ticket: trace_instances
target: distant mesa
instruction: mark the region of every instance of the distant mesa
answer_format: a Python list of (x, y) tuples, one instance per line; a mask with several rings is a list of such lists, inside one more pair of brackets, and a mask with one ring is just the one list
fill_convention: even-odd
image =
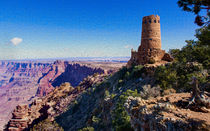
[(161, 49), (161, 40), (160, 21), (160, 17), (157, 15), (149, 15), (151, 16), (147, 16), (143, 17), (142, 24), (142, 29), (141, 44), (138, 49), (138, 51), (131, 50), (131, 57), (127, 64), (127, 67), (130, 67), (134, 65), (154, 64), (160, 63), (164, 63), (173, 61), (173, 58), (167, 53), (165, 53), (165, 51)]

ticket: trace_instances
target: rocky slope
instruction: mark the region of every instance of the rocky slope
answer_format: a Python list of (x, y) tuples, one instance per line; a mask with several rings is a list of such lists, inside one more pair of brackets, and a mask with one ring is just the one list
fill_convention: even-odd
[(101, 75), (97, 74), (99, 75), (90, 76), (85, 79), (80, 84), (77, 88), (73, 88), (69, 83), (64, 83), (62, 84), (51, 92), (46, 96), (35, 100), (30, 104), (30, 108), (27, 104), (22, 104), (17, 106), (15, 110), (13, 111), (12, 116), (7, 126), (6, 130), (13, 131), (24, 130), (32, 128), (37, 128), (35, 125), (43, 120), (48, 119), (52, 121), (53, 121), (55, 117), (59, 115), (68, 109), (68, 105), (72, 103), (75, 103), (76, 98), (84, 91), (88, 88), (95, 84), (100, 82), (103, 81), (106, 75), (102, 74)]
[[(126, 112), (119, 108), (123, 107), (123, 101), (125, 101), (120, 98), (124, 97), (124, 93), (129, 89), (133, 90), (137, 89), (142, 92), (142, 96), (157, 95), (161, 94), (159, 88), (149, 85), (149, 83), (154, 83), (152, 79), (146, 76), (142, 79), (137, 78), (133, 79), (126, 79), (128, 78), (123, 79), (123, 73), (124, 68), (118, 72), (110, 76), (106, 77), (104, 81), (95, 85), (91, 86), (79, 96), (76, 100), (76, 104), (74, 103), (70, 104), (70, 108), (66, 111), (60, 115), (55, 118), (56, 122), (65, 130), (74, 131), (87, 127), (92, 127), (96, 130), (108, 130), (117, 129), (118, 124), (114, 121), (120, 121), (122, 128), (127, 129), (126, 127), (123, 127), (125, 120), (124, 120)], [(119, 111), (123, 114), (119, 114), (123, 119), (121, 120), (115, 113)], [(151, 90), (154, 90), (154, 94), (145, 90), (152, 88)], [(147, 67), (149, 73), (151, 67)], [(135, 72), (136, 73), (139, 71)]]
[(131, 124), (135, 131), (141, 130), (143, 131), (146, 130), (210, 130), (210, 111), (205, 113), (192, 110), (187, 108), (187, 105), (184, 109), (181, 105), (180, 107), (180, 102), (184, 100), (189, 100), (191, 95), (189, 94), (191, 93), (174, 93), (176, 94), (167, 95), (163, 97), (159, 97), (147, 100), (143, 100), (142, 98), (138, 97), (131, 97), (133, 96), (128, 97), (128, 99), (125, 104), (126, 109), (131, 117)]
[[(172, 89), (166, 90), (161, 89), (160, 86), (155, 83), (154, 73), (158, 66), (147, 65), (145, 66), (137, 66), (131, 69), (123, 68), (118, 72), (108, 77), (101, 83), (94, 85), (90, 87), (85, 91), (76, 99), (76, 103), (71, 103), (70, 108), (60, 115), (55, 118), (56, 122), (65, 130), (70, 131), (76, 131), (81, 129), (85, 130), (89, 129), (102, 130), (157, 130), (159, 129), (168, 130), (172, 129), (177, 130), (182, 130), (193, 129), (196, 125), (198, 130), (204, 129), (208, 129), (209, 125), (209, 113), (205, 113), (193, 111), (182, 107), (176, 104), (180, 99), (190, 99), (190, 93), (175, 94), (176, 90)], [(133, 104), (137, 103), (135, 99), (131, 101), (131, 98), (136, 98), (136, 97), (142, 101), (142, 105), (137, 106)], [(147, 99), (153, 99), (150, 101), (147, 104)], [(165, 97), (161, 97), (162, 95), (166, 95)], [(127, 102), (126, 106), (123, 105)]]

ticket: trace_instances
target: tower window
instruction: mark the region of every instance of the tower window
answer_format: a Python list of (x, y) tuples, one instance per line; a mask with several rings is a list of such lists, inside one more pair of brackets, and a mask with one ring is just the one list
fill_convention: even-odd
[(151, 20), (149, 20), (149, 23), (151, 23)]
[(146, 24), (147, 22), (145, 19), (144, 23)]
[(158, 23), (160, 23), (160, 20), (158, 20)]
[(156, 23), (156, 20), (154, 20), (154, 23)]

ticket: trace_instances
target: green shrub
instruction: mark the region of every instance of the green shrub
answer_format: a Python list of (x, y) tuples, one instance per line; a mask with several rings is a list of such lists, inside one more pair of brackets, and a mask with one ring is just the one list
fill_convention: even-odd
[(59, 126), (56, 122), (57, 121), (52, 121), (52, 123), (49, 119), (45, 119), (47, 120), (44, 120), (33, 126), (34, 127), (29, 130), (32, 131), (65, 131), (62, 129), (63, 128)]
[(156, 69), (155, 73), (155, 77), (156, 79), (159, 83), (162, 89), (166, 89), (174, 87), (176, 83), (177, 79), (177, 72), (173, 70), (171, 70), (171, 69), (164, 66), (160, 66)]
[(203, 68), (201, 64), (194, 62), (187, 62), (189, 63), (181, 62), (176, 62), (167, 66), (159, 66), (155, 71), (155, 77), (156, 81), (160, 86), (161, 88), (165, 90), (166, 89), (173, 88), (179, 92), (186, 91), (190, 91), (192, 87), (190, 84), (191, 81), (193, 76), (198, 78), (200, 84), (207, 83), (207, 78), (208, 74), (206, 73), (205, 75), (203, 72)]
[(74, 113), (78, 110), (80, 105), (79, 104), (77, 100), (75, 100), (72, 106), (72, 113)]
[(93, 122), (97, 124), (99, 123), (101, 119), (96, 117), (97, 116), (93, 116), (92, 119)]
[(133, 91), (132, 90), (128, 90), (122, 94), (119, 98), (113, 111), (111, 112), (112, 116), (112, 123), (114, 127), (117, 131), (122, 131), (126, 130), (127, 131), (131, 131), (133, 130), (130, 123), (130, 117), (126, 111), (124, 107), (124, 104), (128, 97), (128, 96), (132, 96), (136, 97), (141, 95), (139, 94), (138, 94), (137, 90)]
[(108, 98), (110, 95), (109, 91), (107, 89), (105, 92), (105, 98)]
[(143, 72), (143, 67), (145, 66), (141, 65), (137, 65), (139, 66), (134, 66), (131, 72), (131, 78), (137, 78), (141, 77), (141, 76)]
[(170, 50), (170, 54), (174, 57), (177, 62), (197, 62), (201, 63), (204, 67), (205, 69), (209, 69), (210, 57), (209, 53), (210, 51), (210, 31), (210, 23), (208, 26), (204, 26), (203, 28), (196, 30), (196, 34), (197, 40), (186, 40), (187, 45), (182, 48), (181, 50), (177, 49), (174, 49)]
[(79, 130), (80, 131), (94, 131), (94, 128), (92, 127), (86, 127)]
[(120, 69), (117, 73), (119, 79), (124, 79), (125, 77), (125, 73), (129, 70), (125, 67), (124, 67)]
[(130, 75), (130, 72), (128, 70), (125, 74), (125, 79), (129, 79)]
[(111, 99), (112, 99), (117, 95), (112, 93), (111, 95)]

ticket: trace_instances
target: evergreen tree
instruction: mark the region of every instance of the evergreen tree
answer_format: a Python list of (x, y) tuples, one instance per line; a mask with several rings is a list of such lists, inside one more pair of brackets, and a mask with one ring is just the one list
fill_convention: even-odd
[[(196, 15), (195, 22), (196, 24), (200, 26), (207, 25), (210, 23), (210, 0), (179, 0), (178, 2), (178, 6), (182, 8), (185, 11), (192, 12)], [(205, 11), (206, 11), (206, 15), (204, 16), (202, 16), (200, 15), (202, 10)]]

